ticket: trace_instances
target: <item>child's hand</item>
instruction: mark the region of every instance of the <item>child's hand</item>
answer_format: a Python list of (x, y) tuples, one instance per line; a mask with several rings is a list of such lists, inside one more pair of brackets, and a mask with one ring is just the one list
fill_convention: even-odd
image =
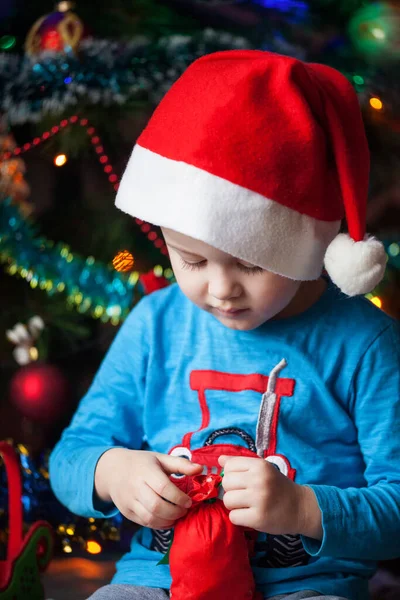
[(169, 475), (173, 473), (180, 473), (188, 475), (195, 475), (201, 473), (202, 467), (192, 463), (186, 459), (148, 451), (139, 451), (115, 448), (104, 453), (98, 462), (95, 475), (95, 487), (98, 497), (105, 502), (113, 502), (123, 515), (130, 520), (144, 526), (156, 529), (167, 529), (173, 526), (176, 520), (184, 516), (191, 505), (191, 501), (189, 497), (175, 486), (169, 479)]
[(295, 483), (283, 475), (270, 462), (257, 458), (220, 456), (219, 463), (224, 469), (222, 484), (225, 492), (223, 500), (226, 507), (230, 511), (230, 520), (234, 524), (251, 528), (263, 532), (276, 535), (285, 534), (300, 534), (317, 539), (322, 539), (321, 513), (313, 489)]

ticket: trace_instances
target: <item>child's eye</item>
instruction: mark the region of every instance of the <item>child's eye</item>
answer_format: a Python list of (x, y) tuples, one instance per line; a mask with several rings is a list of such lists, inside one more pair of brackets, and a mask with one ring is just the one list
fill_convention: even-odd
[[(181, 266), (183, 269), (195, 271), (199, 270), (205, 266), (207, 262), (206, 260), (195, 262), (191, 262), (185, 261), (181, 256)], [(263, 268), (256, 266), (246, 266), (241, 263), (237, 263), (237, 268), (241, 271), (248, 274), (257, 274), (263, 272)]]
[(245, 273), (250, 274), (256, 274), (260, 273), (264, 271), (265, 270), (260, 267), (256, 266), (247, 266), (240, 263), (237, 263), (237, 266), (239, 270)]
[(200, 269), (205, 266), (205, 265), (207, 261), (205, 260), (193, 263), (186, 261), (181, 257), (181, 265), (182, 269), (190, 270), (195, 271)]

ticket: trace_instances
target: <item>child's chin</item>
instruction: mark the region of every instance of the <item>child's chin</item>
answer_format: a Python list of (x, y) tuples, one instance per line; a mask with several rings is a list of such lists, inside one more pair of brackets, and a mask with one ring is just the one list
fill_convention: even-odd
[(219, 322), (223, 324), (227, 328), (240, 331), (250, 331), (259, 327), (262, 323), (248, 317), (240, 319), (240, 318), (235, 319), (231, 319), (219, 316), (216, 316)]

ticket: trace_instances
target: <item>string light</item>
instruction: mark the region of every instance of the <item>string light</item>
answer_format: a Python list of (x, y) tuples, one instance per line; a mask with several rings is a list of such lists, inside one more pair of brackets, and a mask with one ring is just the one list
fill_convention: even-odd
[(386, 38), (386, 34), (384, 30), (381, 28), (379, 27), (375, 27), (371, 29), (371, 34), (377, 39), (382, 40)]
[(354, 77), (353, 75), (353, 80), (356, 85), (363, 85), (365, 82), (363, 77), (359, 75), (355, 75)]
[(101, 553), (102, 549), (101, 545), (96, 541), (94, 540), (88, 540), (86, 544), (86, 549), (89, 554), (93, 554), (93, 555)]
[(66, 164), (67, 160), (67, 156), (64, 154), (58, 154), (54, 159), (54, 164), (58, 167), (60, 167)]
[[(117, 191), (120, 183), (119, 179), (105, 152), (100, 138), (95, 129), (86, 118), (79, 118), (76, 114), (66, 119), (61, 120), (59, 124), (54, 126), (48, 131), (44, 131), (40, 137), (35, 137), (30, 143), (26, 143), (21, 147), (17, 147), (11, 151), (8, 151), (0, 155), (0, 162), (9, 160), (13, 156), (17, 156), (30, 150), (32, 147), (37, 146), (51, 137), (58, 134), (64, 128), (71, 125), (78, 125), (86, 129), (86, 132), (89, 137), (92, 144), (95, 148), (95, 152), (102, 167), (104, 172), (108, 175), (109, 182), (113, 185), (113, 189)], [(135, 221), (138, 225), (142, 225), (141, 229), (157, 249), (164, 255), (169, 254), (163, 240), (155, 230), (148, 224), (135, 218)], [(54, 162), (55, 166), (62, 166), (67, 162), (67, 158), (65, 154), (60, 154), (55, 157)]]
[(35, 347), (31, 347), (29, 350), (29, 355), (32, 361), (37, 361), (39, 357), (39, 353), (37, 348)]
[(373, 296), (370, 300), (373, 304), (379, 308), (382, 308), (382, 300), (377, 296)]
[(9, 50), (13, 48), (16, 44), (16, 38), (13, 36), (7, 35), (3, 35), (5, 36), (0, 37), (0, 49), (3, 50)]
[(395, 243), (391, 243), (388, 249), (389, 254), (393, 257), (397, 257), (400, 253), (400, 248), (399, 244)]
[(376, 97), (372, 97), (370, 100), (370, 106), (376, 110), (381, 110), (383, 109), (383, 105), (382, 101), (378, 98)]

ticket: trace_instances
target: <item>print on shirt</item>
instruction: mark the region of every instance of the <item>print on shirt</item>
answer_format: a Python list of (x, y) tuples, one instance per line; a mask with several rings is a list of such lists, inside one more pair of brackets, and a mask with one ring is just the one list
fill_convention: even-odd
[[(203, 473), (218, 473), (221, 469), (217, 461), (221, 454), (235, 456), (258, 457), (268, 461), (286, 476), (294, 480), (296, 472), (292, 467), (288, 458), (277, 452), (277, 432), (281, 402), (283, 397), (293, 397), (295, 380), (278, 377), (286, 365), (286, 361), (282, 360), (271, 372), (269, 376), (257, 374), (243, 375), (207, 370), (192, 371), (190, 377), (190, 388), (197, 392), (201, 416), (201, 423), (199, 428), (184, 435), (181, 442), (169, 451), (169, 455), (185, 457), (204, 466)], [(192, 448), (192, 435), (210, 426), (212, 416), (205, 392), (212, 390), (218, 390), (230, 393), (245, 391), (254, 391), (260, 393), (261, 401), (256, 432), (256, 440), (247, 432), (240, 428), (230, 427), (214, 430), (208, 437), (201, 448)], [(267, 540), (256, 543), (257, 567), (277, 567), (300, 566), (308, 563), (309, 557), (304, 549), (299, 536), (279, 536), (267, 535)], [(166, 531), (154, 531), (150, 549), (164, 553), (172, 538), (172, 530)], [(177, 474), (172, 477), (176, 485), (185, 492), (189, 492), (192, 478)], [(242, 443), (234, 444), (220, 443), (219, 438), (228, 435), (234, 435), (241, 439)]]

